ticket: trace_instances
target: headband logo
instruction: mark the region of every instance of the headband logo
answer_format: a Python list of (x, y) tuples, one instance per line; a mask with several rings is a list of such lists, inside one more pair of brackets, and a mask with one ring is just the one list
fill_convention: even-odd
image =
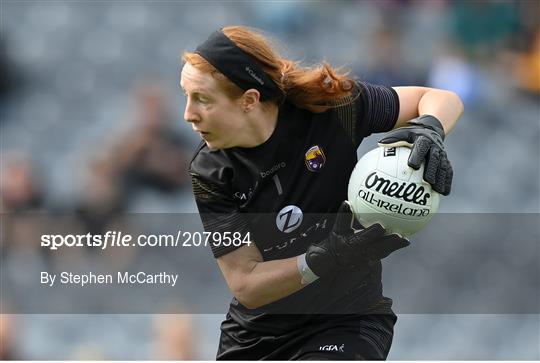
[(259, 84), (264, 85), (264, 81), (258, 76), (257, 75), (249, 66), (246, 66), (245, 69), (250, 75), (250, 76), (256, 80)]

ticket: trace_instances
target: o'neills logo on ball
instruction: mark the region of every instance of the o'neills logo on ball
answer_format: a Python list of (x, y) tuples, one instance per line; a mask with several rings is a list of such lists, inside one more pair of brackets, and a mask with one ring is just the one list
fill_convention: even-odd
[(375, 172), (373, 172), (365, 179), (365, 186), (369, 189), (373, 189), (382, 194), (390, 197), (399, 198), (405, 201), (414, 203), (420, 205), (426, 205), (430, 195), (423, 186), (412, 183), (391, 181), (379, 175)]

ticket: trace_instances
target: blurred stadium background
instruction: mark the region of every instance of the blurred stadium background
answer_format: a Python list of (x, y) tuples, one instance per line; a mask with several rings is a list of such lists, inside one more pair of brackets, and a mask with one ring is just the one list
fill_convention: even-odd
[[(185, 168), (198, 139), (182, 118), (185, 101), (179, 89), (180, 53), (193, 48), (214, 30), (224, 25), (241, 24), (260, 28), (274, 35), (289, 56), (312, 64), (323, 59), (350, 68), (359, 79), (387, 85), (423, 85), (454, 90), (462, 97), (467, 110), (454, 132), (447, 138), (448, 152), (456, 173), (452, 195), (441, 203), (440, 213), (539, 213), (540, 119), (540, 9), (537, 1), (463, 1), (429, 0), (236, 2), (134, 1), (1, 1), (0, 67), (1, 195), (3, 214), (39, 211), (74, 213), (91, 229), (116, 213), (188, 213), (196, 210)], [(2, 315), (0, 321), (0, 359), (214, 359), (222, 315), (20, 315)], [(390, 360), (432, 359), (540, 359), (540, 323), (538, 315), (438, 315), (402, 314), (398, 323)], [(1, 250), (3, 264), (28, 255), (38, 265), (45, 257), (37, 245), (3, 238)], [(377, 140), (374, 136), (361, 145), (360, 154), (372, 148)]]

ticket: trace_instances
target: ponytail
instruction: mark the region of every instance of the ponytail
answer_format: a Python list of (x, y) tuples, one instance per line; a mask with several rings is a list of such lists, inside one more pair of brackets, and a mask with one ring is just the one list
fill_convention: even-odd
[(316, 67), (308, 68), (302, 67), (296, 62), (288, 60), (282, 60), (283, 65), (282, 72), (282, 86), (287, 98), (294, 104), (300, 107), (316, 113), (323, 112), (334, 106), (347, 97), (351, 96), (355, 83), (346, 73), (340, 73), (329, 64), (325, 62)]

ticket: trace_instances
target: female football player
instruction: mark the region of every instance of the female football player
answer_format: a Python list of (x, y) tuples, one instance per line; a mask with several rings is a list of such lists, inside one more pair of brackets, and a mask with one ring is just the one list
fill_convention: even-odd
[(443, 195), (451, 193), (452, 169), (445, 153), (443, 141), (462, 113), (463, 107), (459, 97), (452, 92), (422, 87), (385, 87), (356, 81), (326, 64), (309, 69), (282, 57), (270, 47), (267, 39), (258, 32), (239, 26), (229, 26), (215, 32), (193, 52), (185, 52), (180, 84), (187, 97), (184, 118), (203, 139), (190, 165), (194, 193), (205, 230), (221, 234), (225, 242), (212, 244), (212, 252), (234, 297), (222, 326), (217, 358), (225, 360), (286, 359), (385, 359), (390, 349), (396, 317), (391, 308), (392, 301), (382, 295), (380, 259), (410, 243), (396, 234), (388, 235), (380, 224), (356, 228), (350, 206), (345, 202), (349, 177), (357, 161), (357, 148), (364, 138), (373, 133), (387, 132), (380, 143), (412, 146), (409, 165), (416, 169), (426, 162), (424, 179)]

